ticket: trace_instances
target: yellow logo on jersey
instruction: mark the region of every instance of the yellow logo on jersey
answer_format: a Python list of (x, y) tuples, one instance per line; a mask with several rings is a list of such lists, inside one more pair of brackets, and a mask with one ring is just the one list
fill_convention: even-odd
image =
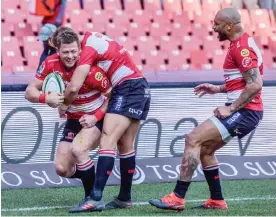
[(101, 81), (103, 78), (103, 76), (101, 72), (97, 72), (95, 75), (95, 79), (98, 81)]
[(244, 57), (250, 56), (249, 55), (250, 53), (248, 49), (242, 49), (241, 52), (241, 56)]

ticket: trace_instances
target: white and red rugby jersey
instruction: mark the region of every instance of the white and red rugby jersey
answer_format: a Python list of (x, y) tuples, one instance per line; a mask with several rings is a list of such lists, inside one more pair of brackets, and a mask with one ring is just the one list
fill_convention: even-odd
[(124, 47), (112, 39), (100, 33), (96, 32), (85, 32), (81, 45), (82, 50), (78, 66), (87, 64), (92, 65), (97, 65), (105, 72), (113, 87), (121, 83), (126, 80), (133, 79), (143, 78), (143, 75), (138, 69), (132, 60), (132, 58)]
[[(88, 75), (83, 85), (80, 90), (77, 98), (69, 107), (66, 113), (67, 115), (67, 119), (79, 119), (82, 115), (87, 114), (93, 114), (97, 109), (101, 107), (104, 102), (105, 98), (102, 94), (108, 93), (111, 89), (111, 85), (105, 74), (102, 69), (96, 66), (92, 66)], [(66, 87), (70, 81), (74, 71), (76, 67), (72, 68), (70, 71), (66, 71), (57, 54), (52, 55), (47, 57), (38, 70), (35, 77), (43, 81), (47, 75), (53, 72), (57, 72), (61, 75)]]
[[(263, 76), (263, 61), (260, 49), (258, 47), (255, 42), (253, 38), (246, 33), (243, 34), (243, 35), (231, 43), (223, 65), (224, 71), (224, 76), (226, 87), (227, 93), (228, 103), (232, 103), (239, 97), (241, 93), (244, 89), (246, 84), (243, 78), (242, 73), (253, 68), (259, 68), (261, 76)], [(244, 107), (245, 108), (258, 111), (263, 111), (263, 104), (261, 94), (261, 90), (251, 102)]]

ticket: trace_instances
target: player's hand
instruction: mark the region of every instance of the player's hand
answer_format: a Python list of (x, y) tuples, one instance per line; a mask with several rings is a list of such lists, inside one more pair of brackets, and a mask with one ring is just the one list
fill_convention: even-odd
[(213, 111), (215, 116), (219, 118), (224, 119), (228, 117), (232, 114), (230, 106), (220, 106), (218, 107)]
[(79, 121), (83, 128), (89, 128), (95, 126), (95, 124), (96, 124), (98, 120), (97, 119), (94, 115), (88, 115), (86, 114), (82, 116), (79, 120)]
[(201, 84), (195, 87), (194, 90), (195, 95), (198, 95), (200, 97), (204, 96), (206, 94), (214, 94), (219, 93), (220, 89), (221, 88), (217, 85), (215, 85), (207, 83), (202, 83), (204, 84)]
[(66, 112), (68, 108), (69, 107), (63, 104), (60, 104), (58, 108), (59, 116), (61, 118), (65, 118), (66, 120)]
[(46, 95), (46, 103), (51, 107), (55, 108), (59, 106), (60, 104), (64, 102), (64, 98), (63, 94), (61, 94), (54, 92), (52, 92)]

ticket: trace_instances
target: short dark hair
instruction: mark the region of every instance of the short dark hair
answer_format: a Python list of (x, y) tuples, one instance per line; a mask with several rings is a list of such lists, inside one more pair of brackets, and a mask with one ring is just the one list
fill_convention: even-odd
[(56, 31), (53, 35), (53, 40), (52, 40), (55, 47), (59, 49), (62, 43), (63, 44), (68, 44), (72, 43), (76, 41), (79, 47), (80, 45), (80, 43), (78, 35), (70, 28), (68, 27), (61, 27), (56, 30)]

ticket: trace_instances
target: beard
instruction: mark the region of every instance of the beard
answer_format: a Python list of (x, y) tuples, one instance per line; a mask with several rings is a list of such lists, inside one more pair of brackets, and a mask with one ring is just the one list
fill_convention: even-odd
[(223, 41), (228, 40), (228, 38), (226, 34), (224, 33), (218, 32), (218, 37), (219, 41)]

